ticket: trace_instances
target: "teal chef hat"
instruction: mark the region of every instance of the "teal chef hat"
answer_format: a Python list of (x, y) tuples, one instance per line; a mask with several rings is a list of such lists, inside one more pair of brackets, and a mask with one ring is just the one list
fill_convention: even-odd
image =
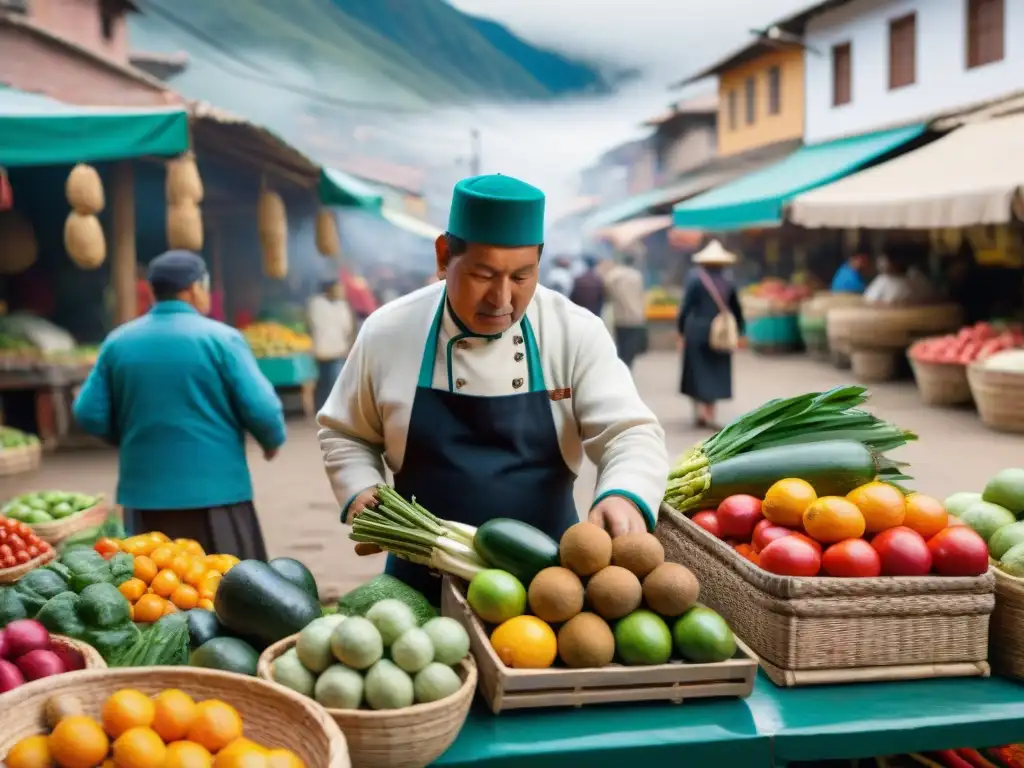
[(498, 174), (472, 177), (459, 181), (454, 189), (447, 231), (452, 235), (466, 241), (502, 247), (518, 247), (543, 244), (544, 238), (544, 220), (545, 196), (542, 190), (515, 178)]

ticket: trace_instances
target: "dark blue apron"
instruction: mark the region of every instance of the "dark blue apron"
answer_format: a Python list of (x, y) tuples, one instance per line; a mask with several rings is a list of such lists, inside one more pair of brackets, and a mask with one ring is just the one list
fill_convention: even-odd
[[(528, 362), (529, 392), (495, 397), (470, 396), (432, 388), (436, 351), (446, 299), (444, 294), (428, 334), (414, 398), (401, 470), (395, 475), (395, 488), (405, 499), (415, 496), (418, 502), (439, 517), (476, 526), (496, 517), (514, 518), (537, 527), (558, 541), (565, 529), (579, 521), (572, 492), (576, 475), (567, 467), (561, 453), (549, 394), (545, 386), (535, 335), (525, 314), (518, 329), (511, 329), (517, 343), (523, 345)], [(421, 591), (435, 606), (439, 603), (440, 579), (425, 568), (389, 555), (386, 571)], [(449, 352), (453, 344), (473, 334), (467, 331), (449, 340)]]

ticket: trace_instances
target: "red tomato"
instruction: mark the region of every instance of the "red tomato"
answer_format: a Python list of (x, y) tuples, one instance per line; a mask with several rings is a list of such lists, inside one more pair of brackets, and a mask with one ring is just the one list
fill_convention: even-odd
[(15, 529), (15, 532), (24, 539), (34, 535), (32, 529), (27, 524), (23, 523), (19, 523)]
[(117, 542), (109, 538), (100, 538), (94, 546), (94, 550), (108, 559), (119, 552), (120, 548)]
[(871, 542), (881, 558), (882, 574), (888, 576), (926, 576), (932, 569), (932, 556), (927, 543), (923, 537), (915, 531), (905, 526), (899, 526), (879, 533)]
[(17, 565), (17, 561), (13, 554), (4, 557), (2, 561), (2, 568), (9, 568), (13, 567)]
[(800, 531), (795, 531), (791, 534), (797, 537), (814, 547), (820, 556), (822, 553), (822, 547), (820, 543)]
[(18, 525), (19, 525), (18, 521), (8, 518), (3, 518), (2, 525), (9, 530), (17, 530)]
[(759, 565), (765, 570), (779, 575), (792, 576), (816, 576), (821, 568), (821, 558), (820, 549), (814, 547), (810, 539), (798, 533), (771, 541), (759, 554)]
[(722, 538), (722, 530), (716, 513), (711, 511), (703, 511), (693, 515), (692, 521), (713, 535), (718, 538)]
[(22, 538), (16, 534), (9, 536), (8, 543), (15, 552), (24, 548), (24, 542)]
[(27, 551), (23, 550), (19, 550), (14, 554), (15, 559), (18, 564), (22, 564), (26, 563), (31, 559)]
[(832, 545), (826, 549), (822, 557), (822, 567), (825, 573), (834, 577), (861, 578), (878, 577), (881, 573), (881, 560), (877, 551), (866, 541), (862, 539), (848, 539)]
[(775, 540), (789, 535), (795, 532), (790, 529), (782, 526), (776, 525), (767, 520), (762, 520), (755, 528), (752, 541), (753, 547), (756, 552), (760, 552), (770, 543)]
[(8, 557), (8, 555), (13, 555), (13, 551), (9, 545), (5, 544), (0, 545), (0, 558)]
[(716, 513), (723, 536), (733, 537), (746, 541), (750, 541), (754, 528), (759, 521), (763, 519), (761, 500), (753, 496), (744, 494), (737, 494), (724, 499), (720, 504)]
[(30, 557), (30, 558), (34, 559), (40, 555), (40, 551), (38, 546), (33, 545), (27, 547), (27, 551)]
[(986, 543), (978, 533), (964, 525), (947, 528), (934, 535), (927, 543), (932, 559), (934, 568), (937, 573), (944, 576), (977, 576), (985, 573), (989, 566), (989, 555)]

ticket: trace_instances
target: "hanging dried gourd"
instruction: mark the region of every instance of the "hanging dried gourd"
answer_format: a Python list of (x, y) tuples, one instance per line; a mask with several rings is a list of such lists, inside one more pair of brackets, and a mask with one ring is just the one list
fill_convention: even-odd
[(341, 252), (340, 239), (335, 214), (327, 208), (321, 208), (318, 212), (316, 220), (316, 245), (320, 254), (329, 257), (339, 257)]
[(98, 172), (94, 167), (83, 164), (79, 164), (73, 167), (66, 180), (65, 191), (67, 200), (72, 209), (79, 214), (95, 216), (102, 212), (105, 206), (105, 197), (102, 181)]
[(194, 156), (190, 151), (166, 163), (166, 180), (165, 189), (166, 199), (169, 206), (184, 202), (202, 203), (204, 193), (204, 188)]
[(0, 212), (0, 274), (13, 275), (22, 273), (34, 264), (38, 256), (38, 242), (31, 223), (21, 212), (14, 210)]
[(167, 226), (166, 230), (168, 249), (180, 249), (198, 252), (202, 250), (204, 241), (204, 230), (201, 210), (196, 202), (188, 200), (184, 200), (169, 205), (167, 212)]
[(64, 241), (65, 249), (73, 262), (82, 269), (89, 270), (95, 269), (102, 265), (106, 257), (106, 243), (104, 231), (98, 218), (91, 214), (83, 214), (73, 210), (66, 219), (64, 230)]
[(287, 243), (288, 229), (286, 208), (282, 198), (275, 192), (265, 189), (259, 197), (257, 209), (257, 226), (263, 254), (263, 273), (273, 279), (283, 279), (288, 274), (288, 260)]

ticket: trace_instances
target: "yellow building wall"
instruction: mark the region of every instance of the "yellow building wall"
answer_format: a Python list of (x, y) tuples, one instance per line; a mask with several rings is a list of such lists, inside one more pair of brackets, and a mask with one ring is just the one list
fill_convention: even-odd
[[(718, 156), (729, 156), (783, 141), (801, 138), (804, 132), (805, 95), (804, 90), (804, 52), (798, 49), (771, 52), (719, 75)], [(780, 66), (781, 108), (779, 114), (769, 115), (769, 70), (774, 66)], [(756, 106), (754, 123), (748, 126), (746, 119), (746, 80), (753, 75), (755, 82)], [(731, 127), (729, 117), (729, 92), (736, 92), (736, 127)]]

